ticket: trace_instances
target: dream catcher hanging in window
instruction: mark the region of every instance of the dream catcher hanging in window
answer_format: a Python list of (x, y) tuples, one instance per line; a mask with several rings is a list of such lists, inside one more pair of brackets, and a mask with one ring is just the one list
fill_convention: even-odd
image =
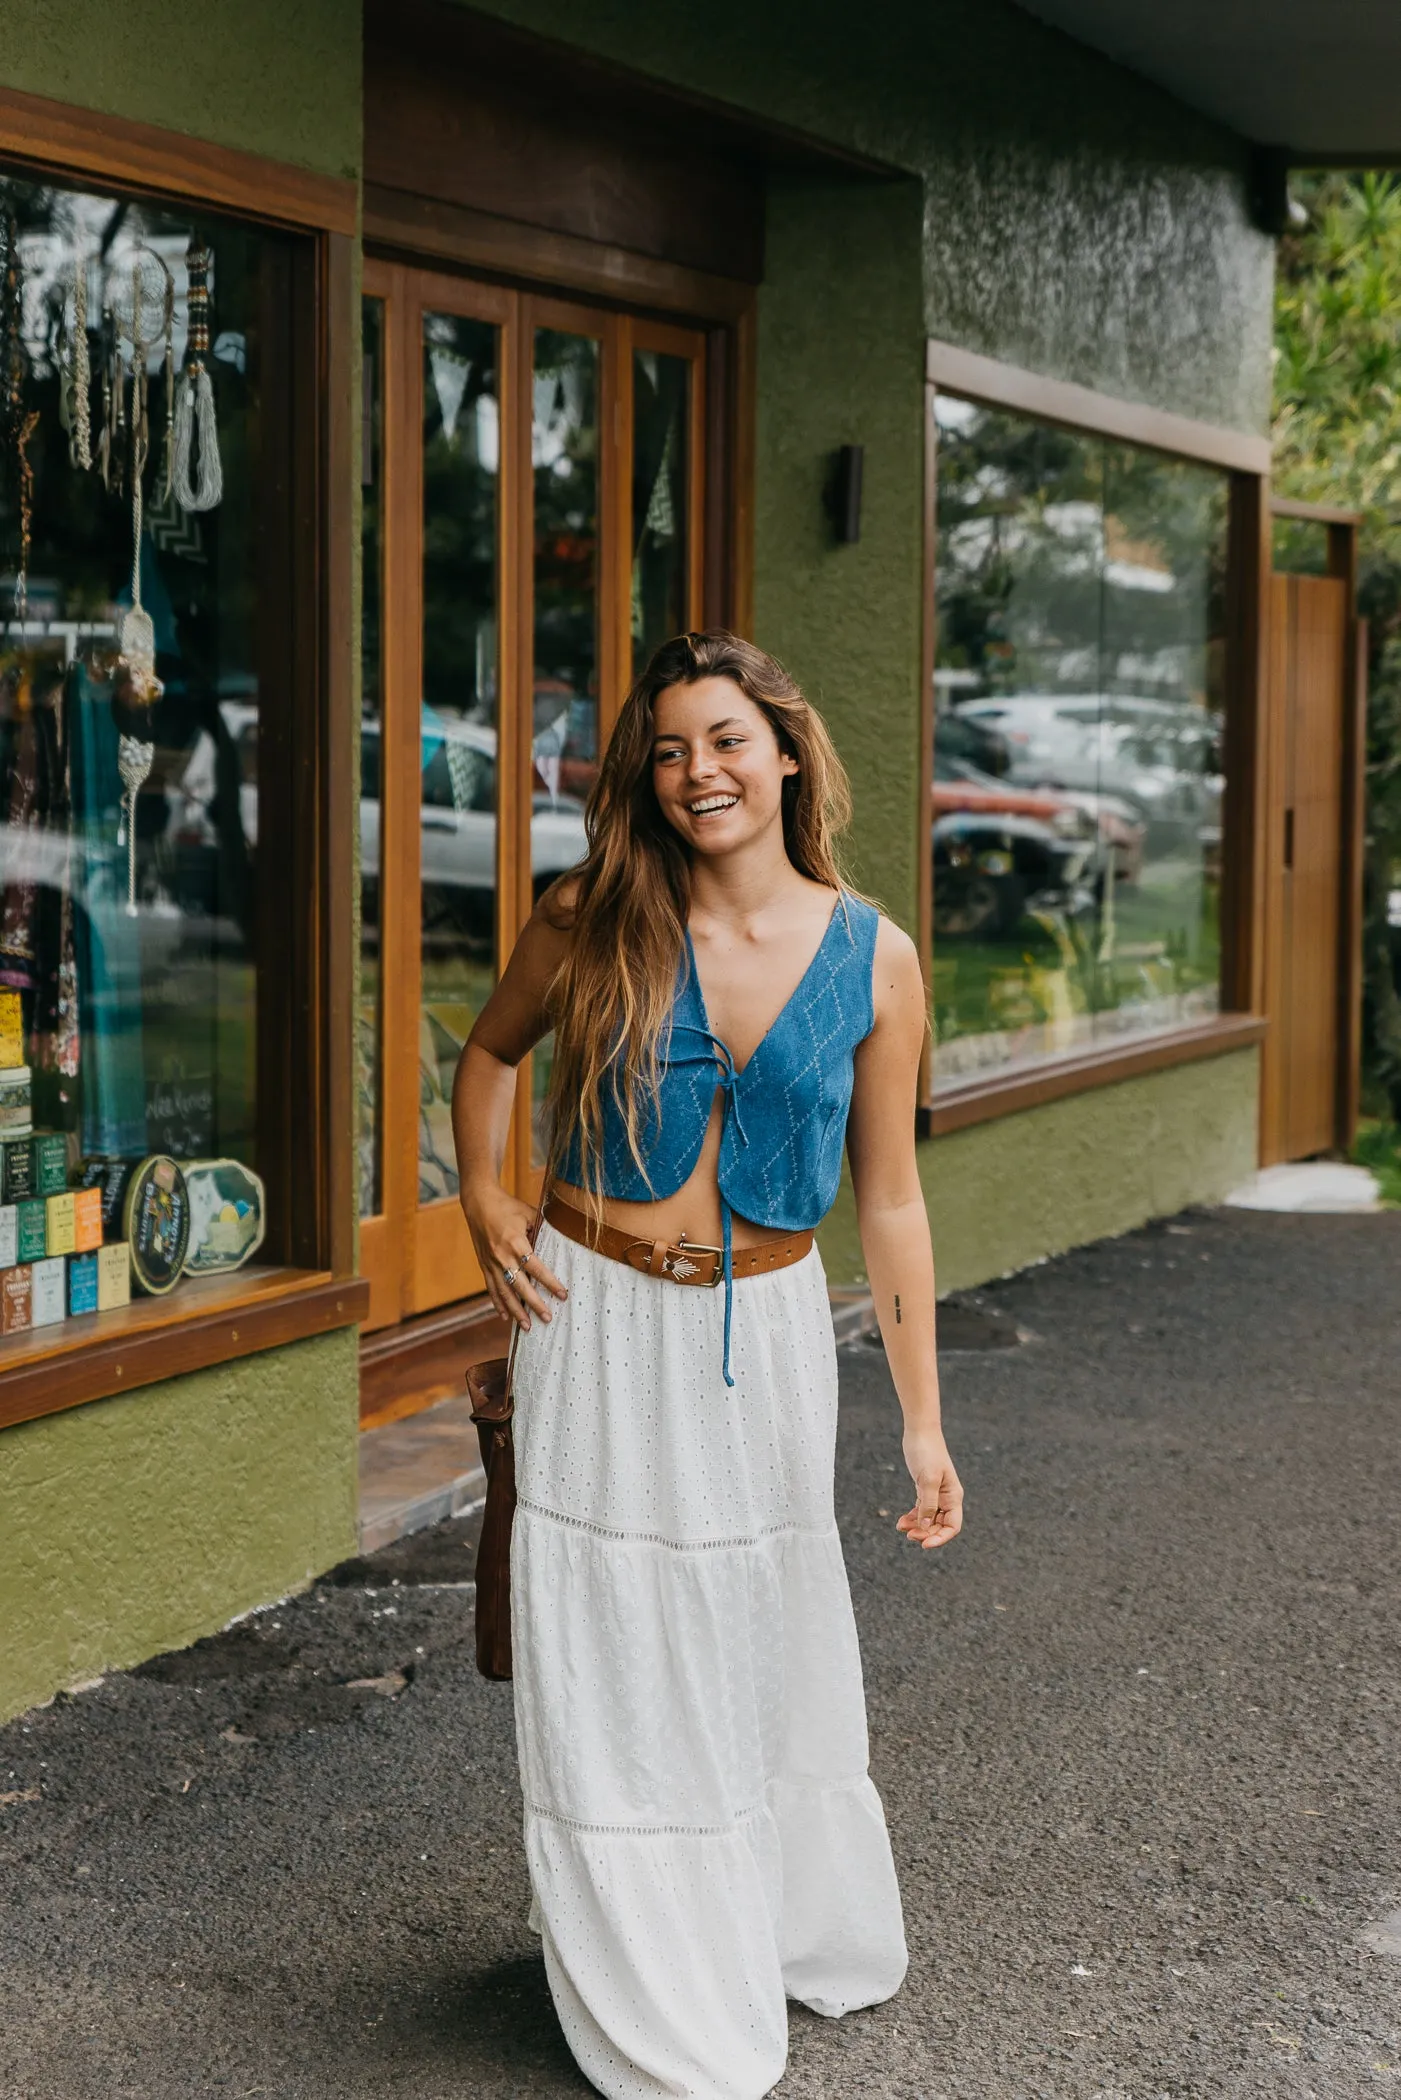
[(133, 544), (130, 605), (117, 622), (117, 679), (122, 711), (133, 730), (119, 732), (118, 768), (125, 793), (118, 844), (128, 848), (128, 914), (136, 915), (136, 800), (154, 762), (154, 743), (149, 734), (150, 711), (164, 689), (156, 674), (154, 625), (141, 600), (144, 482), (150, 451), (150, 370), (154, 358), (165, 396), (164, 479), (170, 478), (174, 397), (174, 283), (165, 261), (145, 245), (137, 245), (113, 263), (106, 285), (107, 342), (103, 382), (104, 423), (99, 443), (99, 460), (107, 486), (127, 487), (131, 501)]

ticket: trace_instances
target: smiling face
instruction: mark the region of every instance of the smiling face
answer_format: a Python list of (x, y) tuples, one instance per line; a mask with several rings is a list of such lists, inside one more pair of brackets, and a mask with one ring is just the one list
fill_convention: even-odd
[(782, 750), (770, 719), (731, 679), (717, 676), (665, 688), (653, 703), (652, 778), (657, 800), (667, 822), (693, 851), (705, 855), (729, 853), (752, 843), (776, 826), (781, 837), (783, 782), (799, 770), (796, 758)]

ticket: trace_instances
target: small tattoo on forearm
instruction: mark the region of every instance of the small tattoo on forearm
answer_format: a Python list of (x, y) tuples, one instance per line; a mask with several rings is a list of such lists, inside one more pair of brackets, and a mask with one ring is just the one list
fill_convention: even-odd
[(897, 1293), (894, 1300), (895, 1312), (895, 1319), (897, 1324), (901, 1323), (902, 1316), (901, 1312), (900, 1299)]

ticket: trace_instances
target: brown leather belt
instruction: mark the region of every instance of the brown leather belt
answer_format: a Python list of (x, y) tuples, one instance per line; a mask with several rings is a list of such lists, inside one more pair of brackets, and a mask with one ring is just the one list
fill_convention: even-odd
[[(598, 1224), (553, 1194), (545, 1205), (544, 1218), (559, 1234), (591, 1250), (647, 1274), (680, 1284), (714, 1288), (723, 1281), (723, 1250), (719, 1247), (691, 1242), (684, 1237), (676, 1243), (645, 1239), (604, 1224)], [(769, 1273), (797, 1263), (810, 1252), (815, 1234), (809, 1228), (755, 1246), (733, 1250), (731, 1266), (735, 1280)]]

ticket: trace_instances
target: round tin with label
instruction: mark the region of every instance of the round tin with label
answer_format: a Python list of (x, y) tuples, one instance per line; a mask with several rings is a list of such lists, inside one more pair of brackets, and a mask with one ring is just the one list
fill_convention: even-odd
[(125, 1194), (124, 1233), (129, 1244), (133, 1283), (147, 1295), (161, 1295), (171, 1290), (179, 1279), (188, 1248), (190, 1229), (190, 1205), (184, 1176), (177, 1162), (163, 1155), (151, 1155), (135, 1168)]

